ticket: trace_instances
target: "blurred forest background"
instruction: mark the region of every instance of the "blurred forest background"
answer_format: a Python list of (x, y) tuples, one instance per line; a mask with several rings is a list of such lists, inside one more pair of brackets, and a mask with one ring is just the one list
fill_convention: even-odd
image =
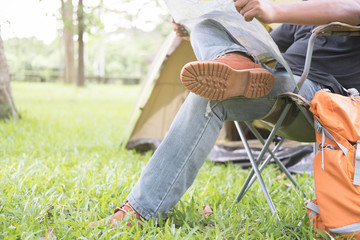
[[(36, 37), (20, 37), (14, 36), (8, 37), (3, 35), (5, 52), (10, 71), (11, 81), (33, 81), (48, 82), (61, 81), (67, 83), (73, 83), (81, 86), (88, 82), (95, 82), (112, 83), (116, 82), (132, 84), (140, 83), (163, 40), (171, 31), (170, 16), (162, 0), (138, 0), (134, 1), (126, 0), (93, 0), (89, 1), (75, 0), (37, 0), (39, 5), (52, 3), (54, 11), (47, 11), (48, 18), (56, 18), (58, 23), (56, 39), (46, 42)], [(7, 32), (11, 32), (13, 28), (11, 21), (2, 19), (0, 23), (0, 30), (6, 28)], [(290, 0), (272, 0), (273, 3), (288, 2)], [(1, 0), (1, 5), (5, 6), (11, 1)], [(23, 21), (28, 21), (24, 17)]]
[[(50, 11), (46, 12), (48, 18), (56, 18), (59, 24), (56, 38), (47, 42), (36, 37), (13, 37), (2, 36), (4, 40), (4, 47), (12, 81), (36, 81), (47, 82), (62, 81), (66, 83), (76, 83), (79, 87), (88, 82), (110, 82), (139, 83), (141, 78), (146, 74), (149, 64), (164, 38), (171, 30), (170, 17), (163, 2), (158, 0), (153, 1), (147, 0), (139, 0), (135, 1), (125, 0), (114, 1), (110, 0), (93, 0), (89, 1), (75, 0), (38, 0), (39, 8), (43, 4), (52, 3), (55, 12)], [(7, 20), (0, 23), (2, 28), (12, 32), (12, 22)], [(11, 2), (2, 0), (1, 6)], [(28, 21), (24, 17), (23, 21)]]

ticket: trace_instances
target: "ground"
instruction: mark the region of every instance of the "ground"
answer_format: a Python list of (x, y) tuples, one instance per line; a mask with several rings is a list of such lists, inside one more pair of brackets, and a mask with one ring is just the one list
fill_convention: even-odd
[[(108, 85), (92, 85), (82, 88), (55, 83), (34, 83), (12, 82), (15, 101), (22, 117), (19, 122), (0, 122), (0, 239), (56, 239), (134, 239), (314, 239), (303, 202), (305, 202), (300, 192), (296, 191), (274, 166), (267, 168), (263, 174), (279, 213), (281, 221), (272, 216), (265, 199), (258, 185), (254, 186), (240, 203), (233, 202), (248, 172), (234, 164), (217, 164), (207, 161), (201, 170), (194, 184), (170, 214), (166, 221), (146, 221), (143, 231), (135, 227), (130, 229), (120, 224), (116, 230), (106, 227), (92, 229), (87, 227), (90, 221), (109, 216), (116, 207), (124, 201), (152, 153), (142, 155), (124, 149), (121, 144), (133, 106), (140, 88), (139, 86)], [(310, 197), (314, 195), (312, 177), (302, 174), (294, 176)], [(203, 212), (203, 204), (212, 207), (213, 214), (207, 217)]]

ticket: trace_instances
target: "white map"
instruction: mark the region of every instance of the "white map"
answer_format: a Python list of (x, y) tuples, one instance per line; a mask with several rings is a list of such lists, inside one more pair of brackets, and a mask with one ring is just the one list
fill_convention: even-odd
[(286, 62), (282, 56), (277, 46), (267, 31), (261, 23), (255, 19), (250, 22), (246, 22), (242, 16), (235, 9), (233, 0), (164, 0), (172, 16), (176, 22), (184, 25), (190, 31), (197, 22), (206, 19), (212, 19), (221, 23), (249, 52), (254, 58), (261, 62), (267, 62), (271, 56), (284, 66), (292, 77), (292, 73)]

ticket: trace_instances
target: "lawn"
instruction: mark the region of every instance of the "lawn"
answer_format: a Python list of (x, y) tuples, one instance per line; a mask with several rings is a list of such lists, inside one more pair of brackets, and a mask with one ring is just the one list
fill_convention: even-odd
[[(247, 171), (234, 164), (221, 165), (207, 161), (201, 170), (194, 184), (172, 211), (166, 221), (147, 221), (142, 230), (138, 227), (130, 228), (121, 224), (115, 229), (106, 226), (92, 229), (88, 227), (89, 222), (109, 216), (112, 212), (127, 196), (152, 153), (143, 155), (123, 149), (120, 145), (140, 86), (106, 85), (90, 85), (82, 89), (72, 86), (52, 83), (30, 83), (12, 82), (15, 101), (21, 115), (20, 122), (0, 122), (0, 239), (314, 239), (303, 204), (304, 199), (300, 193), (294, 190), (289, 181), (283, 178), (277, 178), (281, 173), (273, 166), (268, 167), (263, 174), (280, 215), (281, 221), (272, 216), (258, 184), (253, 187), (241, 203), (235, 204), (233, 202), (246, 176)], [(312, 177), (305, 175), (296, 175), (295, 178), (310, 196), (314, 195)], [(209, 205), (213, 210), (213, 214), (207, 217), (203, 214), (202, 205)]]

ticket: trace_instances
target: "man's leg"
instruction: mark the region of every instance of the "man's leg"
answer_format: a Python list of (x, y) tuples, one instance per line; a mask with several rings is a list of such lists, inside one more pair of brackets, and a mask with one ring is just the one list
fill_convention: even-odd
[[(238, 120), (250, 120), (259, 118), (265, 115), (271, 108), (278, 91), (274, 91), (269, 97), (255, 99), (239, 98), (223, 103), (216, 101), (212, 101), (190, 94), (179, 111), (173, 123), (167, 136), (156, 151), (143, 171), (139, 180), (127, 198), (130, 203), (143, 218), (147, 219), (151, 217), (156, 217), (160, 214), (164, 214), (176, 204), (193, 182), (200, 168), (214, 145), (224, 121), (229, 116), (236, 118)], [(246, 49), (237, 42), (221, 25), (214, 21), (210, 20), (206, 20), (197, 26), (191, 36), (191, 40), (196, 57), (200, 60), (215, 58), (226, 53), (235, 52), (242, 52), (246, 57)], [(293, 84), (285, 90), (294, 89)], [(233, 114), (227, 114), (227, 111), (231, 112), (235, 108)]]
[[(142, 218), (147, 219), (154, 217), (165, 216), (168, 211), (177, 203), (186, 191), (192, 184), (200, 168), (204, 163), (218, 136), (220, 130), (225, 120), (234, 120), (245, 121), (258, 119), (266, 115), (273, 105), (276, 99), (277, 94), (283, 92), (294, 90), (294, 85), (287, 73), (275, 73), (276, 83), (272, 91), (266, 96), (259, 98), (250, 98), (240, 97), (230, 98), (223, 101), (215, 101), (206, 99), (191, 93), (182, 106), (172, 124), (168, 134), (153, 155), (141, 174), (140, 178), (132, 190), (128, 197), (129, 204), (123, 212), (119, 211), (112, 216), (113, 220), (120, 221), (130, 212), (135, 212), (138, 219)], [(320, 90), (320, 85), (306, 80), (301, 91), (305, 93), (305, 97), (310, 101), (316, 91)], [(97, 223), (93, 223), (89, 226), (95, 226)]]
[(143, 171), (139, 180), (129, 195), (128, 199), (130, 203), (143, 218), (148, 219), (151, 217), (158, 217), (159, 214), (165, 214), (177, 203), (188, 188), (193, 182), (199, 170), (213, 146), (217, 138), (223, 122), (212, 110), (208, 104), (209, 100), (205, 99), (191, 93), (185, 101), (176, 116), (167, 135), (153, 155)]
[[(129, 195), (128, 197), (129, 203), (124, 211), (119, 211), (111, 218), (119, 222), (128, 212), (136, 211), (138, 217), (140, 214), (144, 219), (148, 219), (152, 217), (159, 217), (160, 214), (165, 215), (180, 199), (193, 182), (199, 170), (213, 146), (218, 136), (220, 130), (225, 120), (237, 120), (241, 121), (258, 119), (264, 116), (272, 107), (277, 95), (283, 92), (294, 90), (295, 84), (290, 79), (287, 73), (274, 73), (276, 84), (269, 94), (260, 98), (252, 98), (238, 97), (227, 99), (223, 101), (213, 101), (198, 96), (194, 94), (190, 94), (179, 111), (170, 129), (168, 134), (149, 161), (142, 173), (140, 178)], [(211, 48), (207, 51), (203, 53), (197, 52), (198, 57), (211, 58), (227, 52), (226, 47), (230, 51), (244, 51), (243, 47), (233, 42), (231, 38), (227, 37), (217, 44), (222, 48)], [(307, 95), (308, 101), (319, 87), (315, 84), (307, 80), (302, 89)], [(194, 49), (198, 49), (195, 45)]]
[(178, 113), (172, 125), (168, 134), (153, 155), (142, 173), (139, 180), (128, 197), (128, 200), (135, 210), (144, 218), (157, 217), (161, 214), (166, 214), (180, 199), (193, 182), (200, 168), (214, 145), (224, 121), (229, 117), (241, 120), (250, 120), (259, 118), (263, 116), (269, 111), (272, 106), (268, 98), (254, 99), (239, 98), (229, 99), (221, 102), (208, 100), (191, 93), (187, 98)]
[(213, 20), (208, 19), (201, 22), (195, 27), (191, 34), (191, 40), (193, 48), (198, 60), (187, 64), (183, 68), (181, 74), (181, 79), (184, 86), (193, 93), (212, 100), (223, 100), (231, 97), (242, 96), (253, 98), (261, 97), (268, 94), (274, 85), (274, 77), (270, 71), (255, 63), (246, 53), (246, 51), (228, 32), (221, 24)]
[(190, 35), (191, 39), (191, 44), (197, 60), (207, 60), (214, 59), (218, 57), (227, 53), (234, 52), (239, 52), (250, 57), (247, 52), (246, 48), (241, 45), (219, 22), (209, 19), (207, 19), (197, 24), (194, 28)]
[[(276, 79), (276, 83), (272, 91), (266, 96), (259, 98), (250, 98), (240, 97), (230, 98), (223, 101), (218, 101), (208, 100), (191, 93), (188, 97), (179, 111), (172, 125), (168, 134), (153, 155), (143, 171), (139, 180), (128, 197), (129, 202), (134, 208), (143, 218), (148, 219), (152, 217), (158, 217), (160, 214), (165, 215), (180, 199), (193, 182), (200, 168), (214, 145), (224, 121), (229, 120), (247, 121), (261, 118), (269, 112), (273, 105), (278, 94), (294, 90), (294, 84), (287, 73), (283, 72), (281, 73), (275, 73)], [(305, 93), (304, 97), (310, 100), (316, 91), (320, 90), (320, 85), (307, 80), (305, 82), (301, 92)]]

